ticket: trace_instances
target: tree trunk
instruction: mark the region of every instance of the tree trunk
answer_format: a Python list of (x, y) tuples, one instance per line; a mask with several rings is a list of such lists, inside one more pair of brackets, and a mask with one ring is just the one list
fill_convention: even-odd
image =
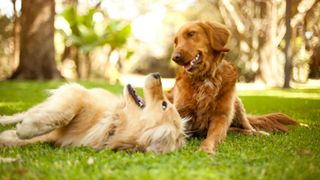
[(91, 74), (91, 63), (90, 54), (91, 53), (87, 52), (84, 57), (85, 59), (84, 58), (86, 70), (85, 71), (85, 79), (89, 79), (89, 78)]
[(291, 25), (291, 9), (292, 5), (291, 0), (286, 0), (286, 10), (285, 19), (286, 25), (285, 44), (285, 58), (284, 77), (284, 83), (283, 88), (290, 88), (290, 84), (292, 69), (292, 57), (291, 40), (291, 36), (292, 32)]
[(12, 0), (14, 13), (14, 22), (13, 39), (13, 56), (11, 62), (11, 67), (14, 71), (17, 68), (19, 59), (20, 45), (20, 17), (18, 15), (17, 8), (16, 10), (17, 4), (16, 0)]
[(54, 26), (55, 4), (54, 0), (22, 0), (21, 30), (20, 37), (20, 61), (17, 69), (12, 75), (11, 79), (25, 79), (36, 80), (55, 79), (61, 77), (57, 69), (54, 55)]
[(262, 1), (260, 7), (262, 23), (259, 34), (258, 54), (259, 56), (259, 66), (256, 77), (256, 81), (261, 81), (269, 86), (281, 86), (282, 78), (281, 71), (279, 71), (279, 63), (277, 57), (277, 48), (274, 42), (276, 38), (277, 22), (276, 11), (277, 5), (274, 0)]
[(74, 51), (74, 55), (73, 57), (75, 64), (76, 67), (74, 68), (76, 68), (77, 78), (81, 78), (81, 69), (80, 56), (78, 47), (72, 46), (72, 47)]
[[(320, 44), (318, 44), (312, 49), (313, 53), (311, 57), (311, 59), (309, 63), (310, 71), (308, 77), (311, 78), (316, 79), (320, 79)], [(320, 40), (319, 41), (320, 43)]]

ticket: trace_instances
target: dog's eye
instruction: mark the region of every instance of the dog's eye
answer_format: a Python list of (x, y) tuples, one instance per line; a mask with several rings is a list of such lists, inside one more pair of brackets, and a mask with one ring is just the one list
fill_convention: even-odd
[(194, 36), (195, 32), (193, 31), (191, 31), (187, 33), (187, 36), (190, 37)]
[(168, 102), (164, 101), (162, 103), (162, 108), (164, 111), (167, 107), (167, 103)]

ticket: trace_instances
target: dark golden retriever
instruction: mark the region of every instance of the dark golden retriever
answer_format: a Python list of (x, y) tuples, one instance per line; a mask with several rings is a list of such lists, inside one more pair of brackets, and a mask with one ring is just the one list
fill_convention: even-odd
[(228, 130), (248, 134), (263, 134), (268, 135), (267, 131), (287, 131), (286, 125), (297, 124), (291, 118), (283, 114), (277, 113), (253, 118), (246, 116), (245, 110), (241, 101), (237, 96), (235, 90), (235, 86), (237, 78), (236, 68), (231, 64), (223, 59), (225, 54), (229, 50), (226, 45), (230, 37), (230, 31), (223, 25), (215, 22), (201, 21), (195, 21), (184, 25), (176, 34), (174, 40), (174, 50), (172, 58), (180, 67), (176, 77), (176, 81), (174, 86), (167, 95), (173, 102), (182, 117), (189, 117), (190, 120), (187, 126), (187, 131), (193, 135), (207, 136), (201, 144), (199, 149), (211, 154), (220, 142), (225, 139)]

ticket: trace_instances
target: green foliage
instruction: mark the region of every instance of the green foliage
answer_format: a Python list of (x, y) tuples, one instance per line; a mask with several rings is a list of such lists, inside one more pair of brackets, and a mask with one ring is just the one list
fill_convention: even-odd
[[(288, 134), (277, 133), (269, 136), (247, 136), (235, 134), (230, 134), (224, 142), (218, 148), (214, 156), (208, 156), (203, 153), (195, 153), (202, 139), (189, 139), (187, 146), (176, 152), (163, 155), (136, 153), (114, 152), (108, 149), (97, 152), (93, 149), (84, 147), (74, 148), (69, 147), (59, 148), (45, 144), (37, 144), (19, 148), (0, 148), (0, 157), (10, 157), (17, 158), (18, 162), (6, 163), (0, 163), (0, 179), (19, 179), (23, 178), (34, 179), (318, 179), (320, 175), (319, 165), (320, 161), (320, 89), (299, 89), (287, 90), (274, 89), (259, 91), (242, 91), (238, 93), (244, 102), (248, 113), (256, 115), (273, 112), (283, 112), (291, 116), (299, 122), (310, 126), (292, 128)], [(58, 87), (62, 82), (17, 82), (0, 82), (0, 114), (11, 114), (24, 110), (41, 101), (46, 97), (45, 89)], [(87, 87), (101, 87), (118, 94), (122, 93), (122, 87), (118, 85), (112, 86), (102, 82), (80, 82)], [(10, 128), (0, 125), (0, 131)]]
[(123, 47), (126, 43), (128, 38), (131, 34), (131, 25), (128, 23), (122, 21), (109, 19), (101, 23), (94, 22), (94, 15), (98, 10), (95, 8), (91, 8), (83, 14), (80, 15), (77, 11), (76, 7), (70, 6), (65, 8), (61, 15), (68, 24), (68, 25), (71, 30), (71, 34), (62, 30), (60, 30), (67, 40), (71, 42), (75, 46), (79, 48), (84, 52), (87, 53), (98, 47), (108, 44), (112, 50)]
[(121, 48), (126, 43), (128, 38), (131, 33), (131, 26), (128, 24), (124, 24), (120, 21), (112, 20), (106, 28), (106, 32), (108, 32), (105, 36), (103, 40), (103, 42), (105, 42), (111, 46), (111, 49)]

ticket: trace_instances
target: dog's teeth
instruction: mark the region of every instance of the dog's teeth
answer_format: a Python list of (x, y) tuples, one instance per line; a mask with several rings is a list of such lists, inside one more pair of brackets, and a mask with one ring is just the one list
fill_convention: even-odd
[(200, 61), (200, 55), (198, 53), (196, 62), (199, 63)]

